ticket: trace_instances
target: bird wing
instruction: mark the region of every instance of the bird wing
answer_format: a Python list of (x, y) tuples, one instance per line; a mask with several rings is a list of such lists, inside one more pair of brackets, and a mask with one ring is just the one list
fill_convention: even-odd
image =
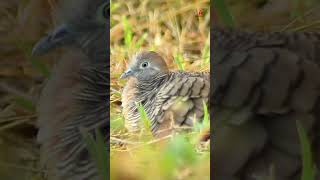
[(222, 174), (227, 175), (238, 173), (247, 178), (255, 176), (266, 177), (272, 165), (278, 179), (289, 178), (298, 171), (301, 166), (300, 155), (301, 155), (300, 144), (296, 124), (299, 120), (310, 136), (316, 136), (315, 130), (320, 118), (316, 113), (319, 109), (318, 104), (320, 81), (319, 54), (316, 49), (320, 48), (319, 34), (313, 33), (260, 33), (255, 34), (234, 32), (223, 40), (216, 36), (213, 51), (213, 67), (211, 71), (213, 79), (213, 90), (210, 102), (213, 114), (214, 148), (213, 154), (215, 171), (217, 176)]
[(194, 124), (193, 120), (202, 118), (203, 114), (203, 103), (207, 103), (209, 94), (209, 89), (210, 85), (209, 78), (209, 73), (189, 73), (175, 72), (170, 74), (170, 78), (162, 85), (157, 94), (155, 100), (155, 106), (150, 119), (153, 119), (153, 125), (155, 124), (160, 125), (169, 123), (168, 116), (174, 121), (174, 124), (183, 125), (188, 125), (190, 126)]

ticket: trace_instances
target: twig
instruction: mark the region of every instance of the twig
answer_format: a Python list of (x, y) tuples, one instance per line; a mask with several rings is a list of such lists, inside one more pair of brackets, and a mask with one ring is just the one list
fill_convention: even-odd
[(14, 127), (16, 126), (24, 123), (30, 121), (30, 119), (23, 119), (25, 120), (15, 121), (13, 122), (8, 124), (1, 127), (0, 128), (0, 132)]
[(116, 142), (124, 144), (128, 144), (132, 145), (141, 144), (141, 142), (135, 142), (121, 139), (113, 137), (110, 137), (110, 140)]
[(0, 119), (0, 123), (6, 123), (12, 121), (17, 121), (27, 119), (32, 119), (38, 117), (35, 115), (27, 115), (23, 116), (18, 116), (8, 117), (0, 116), (0, 117), (4, 119)]
[(172, 137), (172, 135), (167, 135), (169, 136), (165, 136), (161, 138), (155, 139), (145, 143), (140, 143), (139, 145), (129, 148), (128, 151), (132, 151), (131, 150), (139, 148), (143, 146), (148, 145), (154, 144), (164, 140), (168, 139)]
[(24, 99), (29, 101), (33, 103), (34, 103), (34, 98), (33, 100), (32, 96), (29, 95), (23, 92), (23, 91), (16, 88), (3, 82), (1, 82), (0, 85), (0, 90), (1, 88), (4, 92), (5, 91), (10, 94), (13, 94), (20, 97), (24, 98)]
[(304, 15), (297, 17), (284, 27), (279, 31), (281, 32), (286, 31), (291, 25), (298, 21), (298, 19), (307, 17), (308, 16), (314, 12), (318, 7), (319, 9), (319, 6), (317, 6), (313, 8), (306, 12)]

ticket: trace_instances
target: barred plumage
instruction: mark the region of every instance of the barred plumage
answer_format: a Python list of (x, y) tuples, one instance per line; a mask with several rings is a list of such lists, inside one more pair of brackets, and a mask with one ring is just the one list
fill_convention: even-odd
[(83, 129), (93, 135), (96, 128), (105, 135), (106, 142), (108, 141), (109, 121), (109, 66), (107, 61), (109, 54), (106, 47), (108, 41), (107, 30), (107, 26), (109, 22), (109, 3), (102, 0), (96, 0), (92, 1), (86, 0), (69, 0), (60, 2), (56, 9), (55, 20), (61, 25), (47, 36), (41, 39), (35, 47), (33, 51), (34, 54), (41, 54), (45, 53), (51, 49), (61, 46), (70, 46), (61, 56), (60, 60), (43, 90), (40, 99), (38, 110), (38, 124), (39, 128), (38, 137), (38, 141), (41, 146), (41, 153), (40, 158), (44, 167), (48, 170), (48, 179), (53, 180), (91, 180), (100, 178), (95, 164), (89, 154), (84, 140), (79, 129)]
[(242, 32), (234, 30), (223, 30), (215, 27), (212, 32), (213, 44), (213, 65), (211, 69), (213, 80), (213, 89), (211, 97), (211, 106), (214, 110), (211, 115), (214, 119), (213, 128), (214, 133), (213, 160), (214, 174), (216, 178), (236, 177), (240, 179), (249, 179), (273, 177), (278, 180), (298, 178), (301, 171), (301, 149), (295, 122), (300, 121), (312, 139), (312, 145), (315, 157), (320, 157), (319, 141), (320, 137), (319, 132), (320, 116), (319, 117), (320, 73), (319, 61), (320, 57), (320, 34), (309, 32), (290, 32), (260, 33)]
[[(169, 72), (167, 66), (161, 56), (154, 52), (144, 51), (140, 52), (133, 58), (128, 70), (123, 76), (127, 77), (131, 76), (124, 89), (122, 97), (123, 111), (126, 121), (127, 128), (132, 131), (138, 130), (139, 128), (140, 115), (138, 111), (138, 104), (141, 103), (151, 123), (151, 130), (154, 134), (158, 135), (159, 130), (169, 129), (166, 133), (161, 134), (161, 136), (170, 132), (170, 125), (173, 124), (180, 126), (186, 125), (191, 127), (194, 123), (193, 120), (197, 120), (201, 121), (203, 117), (203, 102), (208, 103), (209, 87), (209, 73), (185, 72)], [(145, 67), (141, 67), (143, 63), (150, 64)]]

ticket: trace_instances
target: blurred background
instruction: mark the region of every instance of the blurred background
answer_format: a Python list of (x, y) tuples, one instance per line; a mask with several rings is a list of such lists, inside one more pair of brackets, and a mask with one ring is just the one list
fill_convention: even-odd
[[(124, 71), (131, 55), (141, 48), (151, 49), (160, 52), (165, 56), (171, 69), (182, 69), (190, 71), (209, 71), (209, 11), (210, 1), (167, 0), (163, 1), (133, 0), (131, 1), (112, 1), (111, 8), (111, 40), (110, 44), (111, 52), (111, 66), (112, 70), (111, 79), (111, 133), (112, 175), (114, 179), (137, 179), (144, 177), (161, 178), (160, 173), (165, 172), (176, 179), (197, 178), (204, 179), (209, 177), (209, 158), (207, 145), (199, 145), (194, 153), (193, 149), (194, 142), (187, 143), (184, 137), (177, 137), (174, 143), (159, 144), (164, 147), (153, 146), (153, 142), (149, 138), (137, 140), (131, 140), (124, 128), (120, 104), (121, 91), (125, 82), (118, 80), (119, 75)], [(56, 0), (0, 0), (0, 179), (20, 180), (29, 179), (42, 179), (43, 170), (38, 167), (38, 147), (34, 140), (37, 131), (36, 124), (35, 102), (45, 79), (50, 75), (51, 69), (59, 54), (58, 50), (40, 58), (31, 56), (31, 50), (36, 41), (47, 32), (54, 24), (51, 19), (51, 12)], [(270, 31), (295, 30), (319, 30), (320, 19), (319, 1), (315, 0), (225, 0), (226, 4), (231, 12), (235, 26), (245, 29)], [(141, 141), (146, 143), (141, 148), (136, 144), (129, 145), (132, 141), (137, 142)], [(203, 10), (203, 17), (197, 17), (199, 10)], [(162, 153), (160, 154), (155, 148), (162, 148)], [(161, 160), (155, 158), (168, 154)], [(218, 19), (213, 15), (214, 20)], [(151, 146), (146, 146), (147, 142)]]
[[(269, 31), (284, 31), (291, 30), (289, 31), (314, 30), (319, 30), (320, 24), (319, 20), (320, 16), (320, 2), (317, 0), (217, 0), (213, 2), (214, 6), (213, 20), (217, 23), (232, 26), (239, 28), (248, 30)], [(218, 19), (216, 14), (220, 14)]]
[(46, 55), (40, 58), (31, 56), (32, 47), (39, 38), (48, 32), (53, 23), (51, 20), (51, 11), (53, 7), (54, 1), (40, 0), (4, 0), (0, 2), (0, 179), (19, 180), (42, 179), (43, 170), (38, 167), (39, 158), (38, 151), (39, 148), (35, 141), (37, 131), (36, 126), (36, 116), (35, 107), (39, 93), (44, 81), (50, 74), (50, 70), (59, 52), (57, 52)]
[(118, 79), (126, 69), (131, 57), (139, 50), (152, 50), (158, 52), (165, 58), (166, 62), (171, 70), (198, 71), (209, 71), (210, 61), (210, 0), (171, 0), (161, 1), (139, 0), (128, 1), (122, 0), (117, 1), (113, 0), (111, 4), (111, 27), (110, 31), (111, 69), (111, 137), (111, 179), (128, 179), (143, 180), (156, 179), (160, 180), (169, 179), (210, 179), (210, 163), (209, 142), (205, 143), (199, 143), (198, 139), (201, 134), (203, 128), (209, 128), (208, 124), (195, 128), (194, 132), (161, 139), (154, 139), (149, 132), (142, 127), (141, 133), (136, 134), (129, 134), (124, 127), (124, 121), (121, 111), (121, 93), (126, 81)]

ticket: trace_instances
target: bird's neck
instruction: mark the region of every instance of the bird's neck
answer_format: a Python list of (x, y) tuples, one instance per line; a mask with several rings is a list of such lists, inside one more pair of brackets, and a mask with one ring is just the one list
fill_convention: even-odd
[(150, 79), (146, 80), (139, 80), (137, 84), (137, 87), (141, 93), (141, 95), (144, 95), (152, 93), (156, 93), (158, 88), (162, 86), (165, 81), (168, 77), (168, 74), (166, 73), (162, 73), (164, 74), (159, 74)]

